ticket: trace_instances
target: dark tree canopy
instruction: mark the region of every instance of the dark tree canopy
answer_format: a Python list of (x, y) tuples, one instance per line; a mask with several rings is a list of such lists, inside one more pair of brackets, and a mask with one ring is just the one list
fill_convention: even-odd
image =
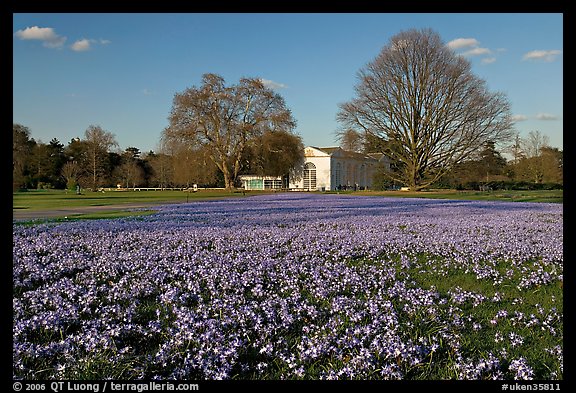
[(393, 179), (417, 190), (430, 185), (453, 167), (490, 141), (497, 143), (507, 141), (512, 135), (512, 123), (509, 103), (503, 94), (489, 92), (484, 81), (472, 74), (470, 62), (457, 55), (443, 43), (439, 35), (430, 29), (405, 31), (395, 35), (376, 58), (358, 72), (359, 81), (355, 88), (356, 98), (341, 105), (337, 118), (344, 127), (379, 136), (388, 142), (388, 149), (384, 153), (397, 163), (399, 170), (389, 174)]
[(304, 146), (300, 136), (287, 132), (280, 131), (267, 131), (261, 136), (252, 141), (244, 156), (247, 163), (247, 169), (252, 174), (264, 176), (282, 176), (289, 175), (295, 179), (302, 171), (305, 159), (304, 154)]
[(36, 143), (30, 136), (30, 129), (20, 124), (13, 123), (13, 189), (17, 190), (21, 188), (26, 188), (26, 175), (31, 163), (32, 152)]

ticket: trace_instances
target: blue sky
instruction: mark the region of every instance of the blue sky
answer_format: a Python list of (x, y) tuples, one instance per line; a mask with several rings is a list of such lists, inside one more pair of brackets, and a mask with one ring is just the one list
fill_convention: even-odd
[(531, 131), (538, 131), (549, 138), (549, 145), (563, 149), (563, 13), (217, 13), (79, 13), (15, 13), (13, 17), (13, 122), (29, 127), (33, 138), (47, 143), (54, 137), (66, 145), (74, 136), (82, 138), (89, 125), (98, 125), (115, 135), (121, 150), (133, 145), (144, 152), (157, 149), (161, 132), (167, 125), (174, 94), (192, 86), (199, 86), (204, 73), (218, 73), (231, 85), (243, 77), (257, 77), (265, 80), (284, 97), (298, 124), (296, 130), (307, 146), (336, 146), (338, 104), (353, 99), (357, 72), (376, 57), (392, 36), (407, 29), (431, 28), (440, 34), (445, 43), (470, 60), (473, 73), (486, 81), (489, 90), (506, 93), (517, 121), (516, 128), (524, 138)]

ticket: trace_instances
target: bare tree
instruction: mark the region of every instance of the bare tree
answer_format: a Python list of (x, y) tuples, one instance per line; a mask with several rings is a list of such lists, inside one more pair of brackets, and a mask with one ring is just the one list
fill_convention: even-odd
[(218, 170), (216, 166), (210, 158), (211, 154), (207, 148), (202, 146), (198, 147), (189, 145), (177, 145), (173, 150), (172, 156), (173, 162), (173, 174), (175, 183), (189, 188), (194, 184), (210, 184), (216, 181), (216, 174)]
[(563, 183), (563, 151), (556, 148), (546, 146), (541, 148), (542, 166), (542, 178), (543, 182), (558, 183)]
[(445, 45), (438, 34), (429, 29), (417, 30), (412, 29), (395, 35), (376, 58), (358, 72), (359, 82), (355, 88), (357, 97), (349, 102), (341, 104), (337, 118), (345, 127), (380, 136), (389, 142), (386, 153), (400, 170), (389, 173), (392, 179), (417, 190), (428, 186), (489, 141), (499, 143), (509, 140), (512, 135), (512, 122), (509, 103), (502, 93), (490, 93), (485, 86), (485, 82), (472, 74), (470, 63)]
[(173, 167), (172, 162), (173, 158), (170, 154), (168, 146), (164, 138), (160, 138), (157, 148), (158, 153), (150, 152), (145, 158), (151, 166), (152, 175), (150, 180), (158, 187), (163, 188), (169, 187), (173, 182)]
[(348, 128), (341, 130), (337, 131), (336, 135), (339, 142), (341, 148), (345, 150), (359, 153), (364, 151), (365, 143), (363, 133), (353, 129)]
[(135, 187), (142, 184), (145, 180), (144, 175), (144, 171), (137, 161), (133, 160), (127, 160), (115, 169), (116, 175), (119, 180), (120, 178), (120, 184), (124, 184), (125, 188)]
[(120, 184), (124, 184), (126, 188), (140, 186), (145, 182), (145, 172), (143, 167), (144, 163), (140, 158), (141, 151), (135, 147), (127, 147), (120, 157), (120, 162), (114, 169), (115, 178), (119, 179)]
[(521, 176), (535, 183), (542, 183), (544, 178), (544, 162), (545, 156), (542, 154), (544, 149), (549, 147), (549, 138), (541, 133), (541, 132), (537, 130), (535, 131), (530, 131), (527, 137), (521, 140), (522, 151), (525, 153), (525, 159), (522, 160), (518, 166), (518, 170)]
[(530, 131), (526, 138), (521, 140), (522, 151), (524, 152), (527, 158), (531, 158), (540, 156), (542, 148), (549, 147), (549, 136), (543, 135), (540, 131), (536, 130), (537, 131)]
[(295, 126), (295, 121), (281, 96), (265, 86), (259, 78), (242, 78), (237, 85), (226, 86), (223, 78), (215, 74), (204, 74), (201, 87), (187, 88), (184, 92), (175, 94), (172, 110), (169, 117), (169, 125), (164, 131), (164, 138), (197, 147), (208, 148), (210, 158), (223, 174), (226, 189), (232, 188), (242, 166), (242, 153), (248, 141), (268, 130), (276, 130), (291, 131)]
[(67, 189), (74, 189), (78, 183), (81, 175), (81, 170), (77, 162), (73, 161), (67, 161), (63, 166), (61, 170), (61, 175), (64, 179), (66, 181), (66, 185)]
[[(194, 145), (178, 139), (167, 138), (165, 133), (161, 139), (162, 153), (169, 159), (154, 163), (157, 170), (163, 170), (169, 177), (174, 185), (190, 188), (193, 184), (199, 184), (206, 185), (215, 183), (218, 168), (211, 158), (211, 150), (206, 146), (202, 146)], [(168, 169), (163, 165), (168, 164)]]
[(521, 139), (518, 133), (514, 143), (508, 151), (513, 157), (508, 166), (508, 170), (510, 174), (515, 180), (528, 181), (534, 183), (563, 183), (563, 152), (557, 148), (553, 148), (549, 146), (549, 138), (537, 130), (528, 132), (527, 137)]
[(90, 173), (92, 190), (96, 190), (103, 178), (105, 169), (105, 159), (110, 148), (118, 145), (113, 134), (104, 130), (99, 126), (90, 125), (85, 132), (85, 139), (87, 155), (89, 165), (88, 172)]

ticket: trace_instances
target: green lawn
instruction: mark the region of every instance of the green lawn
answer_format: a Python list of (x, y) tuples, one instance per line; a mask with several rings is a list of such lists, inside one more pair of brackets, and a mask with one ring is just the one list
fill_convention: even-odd
[(27, 191), (13, 192), (13, 212), (22, 211), (48, 211), (60, 209), (67, 209), (102, 206), (103, 207), (110, 206), (110, 208), (90, 212), (64, 213), (60, 216), (42, 219), (32, 218), (26, 222), (26, 218), (19, 224), (26, 225), (46, 221), (57, 222), (84, 219), (107, 219), (152, 214), (154, 210), (127, 210), (135, 204), (147, 205), (151, 206), (168, 203), (179, 203), (197, 200), (203, 200), (234, 197), (242, 197), (263, 193), (254, 191), (244, 193), (240, 192), (232, 192), (224, 190), (199, 190), (195, 192), (167, 190), (163, 191), (116, 191), (98, 192), (84, 191), (79, 195), (72, 191), (60, 190), (29, 190)]
[(412, 197), (442, 199), (475, 200), (492, 200), (522, 202), (542, 202), (563, 203), (563, 190), (506, 190), (484, 191), (478, 191), (442, 190), (419, 191), (418, 192), (404, 191), (371, 191), (353, 192), (353, 194), (376, 196), (401, 197), (411, 198)]
[[(13, 192), (13, 209), (44, 210), (66, 207), (101, 206), (118, 205), (130, 203), (158, 204), (168, 202), (184, 202), (192, 200), (200, 200), (229, 197), (239, 197), (258, 194), (263, 192), (253, 191), (244, 193), (240, 192), (232, 192), (224, 190), (201, 190), (197, 192), (177, 191), (119, 191), (97, 192), (85, 191), (80, 195), (62, 190), (31, 190), (23, 192)], [(432, 190), (419, 192), (401, 191), (377, 191), (339, 192), (354, 195), (382, 196), (395, 197), (412, 197), (446, 199), (479, 200), (493, 200), (527, 202), (552, 202), (563, 203), (563, 190), (540, 190), (536, 191), (518, 190), (485, 191)]]
[[(202, 200), (215, 198), (232, 197), (242, 197), (244, 193), (238, 192), (231, 192), (223, 190), (200, 190), (196, 192), (178, 191), (119, 191), (97, 192), (83, 191), (81, 195), (78, 195), (74, 192), (62, 190), (28, 190), (30, 191), (13, 192), (13, 209), (42, 210), (47, 210), (66, 207), (67, 208), (75, 207), (121, 205), (130, 203), (157, 204), (168, 202), (185, 202), (191, 200)], [(255, 192), (246, 193), (246, 195), (254, 194)]]

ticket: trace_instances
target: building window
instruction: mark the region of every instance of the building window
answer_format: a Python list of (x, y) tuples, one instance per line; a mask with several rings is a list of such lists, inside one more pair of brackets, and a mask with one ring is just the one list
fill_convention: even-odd
[(246, 183), (245, 188), (249, 190), (259, 190), (263, 189), (263, 180), (259, 178), (255, 178), (257, 179), (250, 179), (246, 180)]
[(340, 162), (337, 162), (335, 168), (335, 184), (334, 186), (338, 189), (340, 189), (342, 185), (342, 166)]
[(345, 178), (346, 186), (348, 187), (352, 186), (352, 183), (351, 183), (353, 179), (352, 178), (353, 175), (352, 164), (348, 163), (346, 165), (346, 180)]
[(265, 179), (264, 182), (264, 189), (274, 189), (274, 190), (283, 188), (282, 187), (282, 180), (280, 179)]
[(304, 167), (303, 181), (304, 183), (304, 189), (308, 191), (312, 190), (316, 190), (316, 167), (313, 163), (309, 162), (307, 162)]

